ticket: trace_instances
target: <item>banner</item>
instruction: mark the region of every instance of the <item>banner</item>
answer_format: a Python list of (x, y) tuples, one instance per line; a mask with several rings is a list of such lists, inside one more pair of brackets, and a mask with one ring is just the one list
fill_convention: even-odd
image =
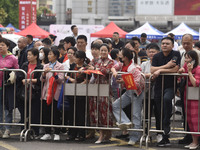
[[(148, 16), (155, 15), (173, 15), (173, 1), (171, 0), (136, 0), (136, 15), (144, 15)], [(191, 0), (187, 0), (189, 1)]]
[(200, 1), (198, 0), (175, 0), (174, 15), (200, 15)]
[(36, 8), (37, 4), (36, 0), (19, 0), (19, 29), (22, 30), (24, 29), (32, 23), (34, 23), (32, 22), (36, 23), (37, 15)]
[(125, 86), (127, 90), (136, 90), (137, 89), (136, 85), (134, 81), (133, 75), (131, 73), (129, 74), (123, 74), (122, 77), (125, 83)]

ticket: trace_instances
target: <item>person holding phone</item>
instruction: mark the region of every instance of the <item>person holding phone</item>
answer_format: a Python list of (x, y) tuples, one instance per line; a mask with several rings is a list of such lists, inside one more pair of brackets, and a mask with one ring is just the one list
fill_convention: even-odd
[[(185, 55), (185, 63), (183, 67), (184, 68), (179, 69), (179, 73), (188, 73), (188, 78), (189, 78), (188, 82), (188, 86), (191, 87), (199, 87), (200, 79), (200, 70), (198, 54), (194, 51), (188, 51)], [(189, 126), (190, 132), (198, 132), (198, 121), (200, 118), (198, 115), (198, 111), (199, 105), (198, 107), (199, 102), (195, 100), (191, 100), (191, 99), (187, 101), (187, 109), (186, 108), (186, 93), (187, 87), (185, 87), (184, 102), (185, 110), (187, 110), (187, 113), (186, 111), (187, 117), (187, 122)], [(199, 144), (198, 143), (198, 139), (200, 135), (193, 134), (192, 137), (192, 143), (189, 143), (191, 144), (185, 146), (185, 148), (194, 149), (198, 148)]]
[[(180, 62), (181, 58), (180, 54), (178, 51), (174, 51), (172, 50), (174, 46), (174, 41), (171, 37), (166, 37), (161, 40), (161, 47), (162, 51), (154, 55), (152, 62), (151, 71), (152, 75), (152, 79), (155, 80), (155, 86), (154, 91), (155, 95), (154, 96), (155, 108), (158, 116), (156, 118), (156, 129), (158, 130), (163, 129), (164, 131), (161, 141), (157, 143), (157, 146), (166, 146), (170, 145), (169, 137), (170, 129), (170, 120), (172, 112), (172, 100), (174, 97), (174, 87), (177, 85), (174, 85), (174, 76), (170, 75), (164, 77), (164, 86), (163, 93), (165, 94), (161, 95), (162, 91), (162, 76), (159, 75), (162, 73), (176, 73), (179, 69)], [(161, 105), (163, 105), (163, 116), (161, 116), (161, 112)], [(163, 96), (163, 104), (161, 104), (161, 97)], [(162, 127), (160, 126), (161, 122), (161, 117), (163, 122)]]

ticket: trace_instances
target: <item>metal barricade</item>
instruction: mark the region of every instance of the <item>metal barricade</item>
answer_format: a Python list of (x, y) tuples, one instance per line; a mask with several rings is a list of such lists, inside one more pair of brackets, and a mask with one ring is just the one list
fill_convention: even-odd
[[(29, 133), (33, 133), (34, 135), (34, 132), (32, 132), (32, 127), (46, 127), (67, 128), (87, 129), (108, 130), (121, 130), (117, 127), (113, 127), (109, 125), (109, 120), (112, 118), (109, 118), (109, 112), (110, 102), (112, 98), (110, 97), (111, 81), (111, 75), (109, 75), (108, 82), (109, 83), (104, 84), (99, 82), (99, 79), (100, 75), (96, 75), (97, 77), (97, 82), (94, 84), (88, 82), (89, 80), (89, 75), (86, 75), (86, 80), (85, 84), (76, 82), (74, 83), (66, 83), (67, 79), (65, 77), (64, 81), (63, 92), (64, 90), (62, 105), (62, 120), (61, 124), (57, 125), (54, 124), (53, 117), (53, 104), (52, 102), (51, 117), (51, 123), (49, 124), (43, 124), (42, 111), (40, 113), (40, 122), (39, 124), (35, 124), (31, 122), (31, 111), (32, 107), (30, 102), (29, 105), (29, 127), (27, 131), (26, 132), (25, 140), (26, 142), (29, 134)], [(107, 99), (108, 106), (107, 113), (107, 122), (105, 126), (100, 126), (98, 122), (99, 118), (98, 117), (99, 109), (98, 105), (100, 96), (101, 97), (106, 97)], [(84, 96), (85, 100), (85, 110), (84, 117), (85, 115), (84, 121), (85, 119), (84, 124), (80, 125), (76, 125), (76, 105), (77, 97), (79, 97), (80, 96)], [(66, 124), (65, 121), (65, 96), (72, 96), (73, 98), (73, 106), (69, 106), (73, 108), (74, 113), (73, 116), (73, 123), (71, 124)], [(89, 104), (88, 99), (91, 97), (95, 97), (97, 98), (97, 102), (96, 113), (97, 117), (96, 119), (97, 121), (95, 125), (91, 125), (88, 118), (89, 113), (88, 112), (88, 108)], [(67, 72), (68, 74), (70, 73), (75, 75), (75, 81), (77, 78), (77, 74), (81, 72), (75, 71), (54, 70), (49, 71), (53, 73), (55, 72), (58, 73), (63, 73), (63, 76), (66, 76)], [(128, 131), (133, 131), (142, 132), (143, 136), (141, 137), (143, 138), (145, 134), (145, 132), (143, 128), (139, 129), (128, 129)], [(31, 73), (30, 77), (36, 72), (44, 72), (44, 70), (35, 70)], [(30, 88), (29, 96), (29, 100), (30, 100), (32, 95), (31, 92), (32, 88)], [(41, 110), (43, 109), (42, 102), (41, 100), (41, 107), (40, 105)], [(43, 87), (43, 82), (41, 85), (41, 90)], [(32, 84), (32, 82), (30, 82), (30, 87)], [(144, 102), (144, 107), (146, 107), (145, 104)], [(144, 78), (145, 79), (144, 75), (142, 74)]]
[[(74, 82), (76, 83), (66, 83), (66, 79), (67, 80), (65, 77), (64, 82), (64, 87), (63, 85), (64, 91), (63, 98), (64, 99), (64, 96), (73, 96), (74, 98), (74, 103), (73, 107), (74, 107), (73, 121), (73, 125), (66, 125), (65, 122), (65, 113), (64, 102), (66, 102), (63, 99), (62, 117), (62, 123), (59, 125), (57, 125), (53, 124), (53, 106), (52, 104), (51, 115), (51, 124), (43, 124), (42, 111), (41, 111), (40, 116), (40, 123), (38, 124), (33, 124), (31, 121), (31, 103), (29, 103), (29, 128), (26, 133), (26, 137), (25, 141), (27, 141), (29, 133), (31, 132), (33, 133), (31, 129), (33, 127), (47, 127), (66, 128), (75, 128), (94, 129), (104, 129), (115, 130), (119, 128), (108, 128), (109, 125), (106, 126), (108, 127), (99, 127), (97, 122), (96, 126), (88, 126), (88, 97), (94, 96), (99, 98), (100, 96), (108, 97), (108, 100), (110, 100), (110, 84), (93, 84), (89, 84), (87, 81), (86, 84), (85, 84)], [(84, 125), (76, 126), (75, 123), (76, 125), (75, 119), (76, 121), (76, 98), (79, 96), (85, 96), (85, 102), (86, 100), (85, 107), (85, 123)], [(75, 81), (77, 77), (77, 75), (78, 71), (72, 71), (56, 70), (52, 70), (49, 72), (55, 73), (53, 72), (59, 73), (63, 73), (63, 75), (64, 77), (67, 73), (71, 73), (75, 74)], [(36, 72), (44, 72), (44, 70), (34, 70), (31, 74), (30, 76)], [(29, 97), (30, 100), (32, 96), (31, 93), (32, 88), (30, 88)], [(88, 74), (86, 77), (86, 80), (88, 80)], [(41, 102), (41, 110), (42, 110), (42, 100)], [(32, 84), (32, 82), (30, 82), (30, 87)], [(41, 90), (43, 88), (43, 84), (42, 82), (42, 86)], [(109, 78), (109, 83), (110, 83), (110, 76)], [(107, 121), (109, 122), (109, 116)], [(98, 77), (101, 75), (97, 75)], [(98, 109), (97, 112), (98, 114)]]
[[(172, 105), (172, 116), (170, 121), (172, 125), (171, 127), (170, 125), (170, 133), (181, 134), (200, 134), (199, 129), (199, 118), (198, 121), (198, 132), (191, 132), (187, 131), (187, 109), (188, 100), (192, 99), (193, 100), (198, 100), (198, 107), (200, 111), (199, 105), (200, 107), (200, 94), (199, 96), (200, 91), (200, 87), (189, 87), (188, 84), (188, 74), (184, 73), (180, 74), (176, 73), (163, 73), (161, 74), (162, 78), (162, 84), (161, 103), (161, 109), (160, 126), (161, 130), (158, 130), (151, 128), (152, 123), (151, 122), (151, 115), (150, 111), (151, 101), (151, 88), (150, 89), (149, 87), (148, 102), (148, 113), (147, 122), (148, 130), (145, 143), (146, 143), (146, 148), (148, 148), (148, 141), (151, 140), (151, 133), (162, 133), (164, 132), (163, 127), (163, 105), (164, 85), (164, 77), (167, 76), (174, 76), (174, 96), (173, 100), (175, 105), (175, 98), (177, 87), (176, 88), (177, 77), (184, 77), (186, 80), (186, 98), (185, 109), (186, 107), (185, 113), (186, 111), (185, 120), (185, 126), (183, 130), (177, 127), (175, 123), (179, 123), (179, 127), (182, 122), (176, 122), (175, 113), (175, 109)], [(148, 86), (151, 87), (151, 79)], [(200, 115), (200, 113), (198, 110), (198, 119)], [(152, 76), (151, 75), (150, 79), (152, 78)]]
[[(24, 106), (24, 122), (18, 123), (20, 122), (17, 122), (15, 117), (16, 115), (16, 107), (17, 109), (16, 103), (17, 105), (16, 96), (16, 73), (21, 73), (24, 75), (25, 79), (27, 79), (27, 75), (25, 71), (21, 69), (0, 69), (3, 73), (2, 92), (2, 112), (2, 122), (0, 122), (0, 126), (20, 126), (24, 128), (21, 132), (20, 137), (20, 141), (23, 141), (25, 131), (27, 130), (27, 117), (26, 119), (27, 113), (27, 106), (26, 108), (27, 102), (27, 81), (25, 81), (25, 89)], [(10, 111), (11, 110), (6, 110), (6, 106), (4, 105), (10, 105), (7, 103), (12, 103), (10, 104), (14, 106), (10, 106), (12, 110), (12, 121), (10, 122), (11, 121), (6, 122), (6, 114), (10, 112), (5, 113), (5, 109), (6, 111)], [(14, 71), (15, 75), (14, 83), (12, 83), (8, 82), (5, 76), (9, 75), (12, 71), (13, 73)], [(12, 99), (10, 102), (8, 102), (10, 99), (10, 97), (13, 97), (13, 101)], [(9, 93), (7, 92), (12, 92), (12, 89), (14, 93), (7, 94)], [(13, 95), (13, 96), (10, 95), (14, 94)]]
[[(144, 74), (142, 72), (141, 74), (144, 81), (145, 82), (143, 91), (141, 95), (143, 94), (143, 106), (141, 112), (141, 128), (138, 129), (134, 128), (127, 129), (127, 131), (137, 132), (141, 132), (143, 134), (140, 137), (139, 141), (140, 145), (140, 148), (142, 148), (142, 143), (144, 139), (145, 141), (146, 133), (147, 135), (146, 130), (147, 126), (145, 120), (146, 106), (147, 108), (146, 99), (145, 101), (146, 97), (146, 93), (145, 95), (146, 87), (146, 78)], [(133, 114), (133, 108), (134, 110), (133, 105), (133, 98), (131, 101), (131, 120), (130, 118), (131, 124), (132, 122), (134, 127)], [(121, 121), (121, 110), (123, 109), (122, 106), (122, 101), (121, 96), (122, 96), (121, 94), (122, 86), (121, 84), (120, 93), (120, 123)], [(129, 72), (118, 72), (118, 74), (126, 74)]]

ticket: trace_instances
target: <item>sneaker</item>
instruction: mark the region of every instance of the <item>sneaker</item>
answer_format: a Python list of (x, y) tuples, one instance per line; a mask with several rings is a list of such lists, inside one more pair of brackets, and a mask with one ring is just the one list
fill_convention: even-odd
[(171, 145), (169, 139), (170, 138), (165, 138), (165, 146), (170, 146)]
[(37, 140), (41, 137), (38, 135), (34, 135), (34, 139)]
[(44, 140), (50, 140), (51, 139), (51, 135), (49, 134), (45, 134), (39, 139)]
[(128, 145), (134, 146), (136, 143), (135, 141), (129, 140)]
[(158, 134), (156, 137), (157, 143), (158, 143), (163, 139), (162, 134)]
[(10, 130), (6, 129), (2, 137), (3, 138), (9, 138), (10, 136)]
[(123, 131), (124, 131), (132, 127), (132, 123), (130, 122), (128, 123), (120, 123), (122, 124), (116, 123), (119, 128)]
[(158, 144), (157, 142), (157, 146), (162, 147), (166, 146), (170, 146), (170, 142), (168, 138), (163, 138)]
[(60, 135), (56, 134), (54, 134), (54, 141), (59, 141), (60, 139)]

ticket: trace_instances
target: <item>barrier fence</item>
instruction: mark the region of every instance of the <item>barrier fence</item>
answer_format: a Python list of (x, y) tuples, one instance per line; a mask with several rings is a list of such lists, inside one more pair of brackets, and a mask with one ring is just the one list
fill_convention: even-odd
[[(98, 106), (100, 96), (101, 97), (107, 97), (107, 102), (108, 106), (107, 107), (109, 108), (111, 104), (109, 101), (113, 102), (112, 98), (113, 99), (110, 95), (111, 91), (111, 75), (108, 76), (109, 82), (106, 84), (100, 84), (99, 79), (100, 75), (97, 75), (98, 77), (97, 83), (93, 84), (88, 82), (85, 82), (85, 84), (74, 82), (76, 83), (66, 83), (67, 79), (65, 78), (63, 89), (64, 93), (63, 95), (63, 99), (65, 99), (65, 96), (73, 96), (73, 100), (74, 102), (73, 106), (69, 106), (72, 107), (74, 111), (73, 116), (73, 124), (70, 125), (65, 123), (65, 115), (67, 115), (65, 109), (65, 101), (66, 100), (62, 101), (62, 124), (58, 125), (53, 124), (53, 119), (54, 103), (52, 103), (51, 108), (51, 123), (49, 124), (45, 124), (44, 125), (42, 116), (43, 103), (41, 102), (40, 124), (35, 124), (31, 122), (31, 103), (29, 103), (29, 127), (25, 135), (25, 141), (27, 141), (27, 134), (28, 136), (30, 132), (32, 132), (31, 128), (34, 127), (46, 127), (67, 128), (82, 128), (87, 129), (108, 130), (121, 130), (117, 127), (114, 127), (109, 125), (109, 120), (112, 119), (114, 120), (114, 116), (113, 118), (109, 118), (111, 114), (110, 113), (108, 108), (107, 111), (107, 122), (105, 126), (101, 126), (98, 124), (99, 120), (98, 115), (99, 117), (99, 107), (96, 107), (96, 112), (97, 116), (96, 120), (97, 120), (95, 125), (90, 125), (88, 113), (89, 97), (96, 97), (97, 101), (96, 105)], [(84, 124), (76, 126), (76, 107), (77, 97), (82, 97), (80, 96), (84, 96), (85, 100), (82, 101), (85, 101), (85, 113)], [(49, 72), (55, 73), (54, 72), (63, 74), (65, 77), (67, 73), (71, 73), (75, 75), (75, 80), (77, 77), (78, 71), (63, 71), (53, 70)], [(141, 129), (127, 129), (130, 131), (136, 131), (143, 132), (143, 131), (142, 127)], [(43, 72), (43, 70), (34, 70), (31, 74), (30, 76), (36, 72)], [(30, 88), (29, 94), (29, 98), (30, 100), (32, 95), (31, 92), (32, 88)], [(86, 80), (88, 80), (89, 76), (90, 75), (86, 75)], [(32, 84), (32, 82), (30, 82), (30, 87)], [(120, 112), (120, 119), (121, 117), (121, 110)], [(43, 88), (43, 84), (42, 82), (42, 87), (40, 88)]]
[[(5, 106), (5, 92), (6, 88), (4, 83), (3, 86), (3, 99), (2, 103), (3, 109), (3, 121), (0, 125), (22, 126), (25, 128), (21, 132), (20, 137), (20, 141), (27, 141), (30, 135), (34, 134), (33, 128), (45, 127), (64, 128), (88, 129), (105, 130), (120, 130), (118, 127), (110, 125), (110, 120), (115, 118), (110, 118), (111, 115), (109, 109), (107, 109), (106, 115), (107, 121), (103, 127), (99, 122), (99, 105), (101, 97), (105, 97), (107, 106), (109, 108), (114, 101), (111, 95), (111, 74), (108, 78), (108, 82), (104, 84), (100, 82), (100, 75), (95, 75), (97, 78), (96, 83), (90, 82), (94, 79), (94, 75), (90, 75), (86, 74), (84, 83), (69, 83), (69, 81), (66, 77), (67, 74), (73, 74), (76, 81), (78, 74), (81, 72), (75, 71), (64, 71), (52, 70), (49, 72), (56, 73), (61, 73), (64, 78), (63, 86), (63, 90), (61, 110), (61, 124), (54, 124), (55, 119), (54, 114), (53, 116), (56, 107), (54, 101), (52, 96), (52, 98), (50, 123), (44, 123), (44, 113), (43, 115), (44, 104), (43, 100), (40, 100), (40, 107), (39, 122), (32, 122), (32, 115), (34, 109), (31, 102), (33, 96), (32, 92), (33, 88), (33, 84), (31, 79), (29, 83), (25, 80), (24, 116), (24, 123), (16, 123), (14, 119), (12, 123), (5, 123), (5, 112), (4, 114)], [(143, 114), (141, 119), (142, 123), (142, 128), (133, 128), (127, 130), (133, 132), (141, 132), (140, 145), (141, 148), (144, 140), (145, 147), (148, 148), (148, 144), (150, 139), (152, 135), (151, 133), (163, 133), (162, 127), (163, 117), (163, 105), (161, 105), (161, 113), (160, 124), (161, 130), (157, 130), (152, 128), (153, 124), (152, 121), (151, 110), (151, 106), (152, 80), (148, 80), (143, 76), (146, 81), (144, 88), (145, 93), (143, 99)], [(174, 93), (176, 93), (176, 81), (179, 76), (183, 77), (184, 75), (186, 78), (186, 112), (188, 100), (192, 99), (199, 100), (199, 107), (200, 105), (200, 98), (199, 94), (200, 88), (198, 87), (188, 87), (188, 74), (178, 74), (175, 73), (171, 74), (162, 74), (162, 95), (164, 94), (164, 78), (166, 75), (175, 76), (174, 81)], [(185, 121), (185, 130), (177, 130), (175, 126), (176, 124), (174, 109), (173, 107), (172, 120), (171, 133), (192, 134), (200, 134), (198, 130), (198, 132), (187, 132), (187, 112)], [(95, 112), (97, 117), (96, 119), (96, 123), (92, 125), (91, 121), (89, 109), (91, 97), (95, 97), (96, 103), (96, 108)], [(0, 71), (7, 72), (20, 72), (24, 74), (24, 79), (28, 78), (26, 72), (20, 69), (0, 69)], [(69, 102), (71, 99), (72, 105), (70, 107), (73, 113), (70, 120), (68, 117), (70, 111), (66, 107), (66, 102)], [(14, 108), (16, 108), (16, 81), (13, 85), (14, 91)], [(120, 90), (120, 119), (119, 124), (121, 121), (122, 116), (121, 112), (122, 108), (121, 99), (121, 87)], [(44, 70), (35, 70), (31, 73), (30, 78), (35, 73), (40, 72), (44, 72)], [(45, 84), (41, 81), (41, 94)], [(133, 118), (133, 113), (131, 113), (131, 121), (134, 125)], [(161, 104), (163, 104), (163, 95), (161, 97)], [(133, 105), (131, 105), (131, 112), (133, 112)], [(78, 115), (84, 117), (76, 119)], [(6, 81), (4, 74), (3, 81)], [(77, 123), (81, 118), (82, 122)], [(81, 112), (83, 114), (77, 114), (77, 112)], [(148, 91), (148, 96), (146, 95), (146, 91)], [(198, 121), (198, 128), (199, 130), (199, 119)], [(119, 72), (120, 75), (125, 73)], [(29, 89), (29, 94), (27, 98), (28, 91)], [(79, 100), (80, 96), (83, 99)], [(13, 114), (15, 117), (15, 110)], [(80, 104), (80, 107), (76, 106)], [(66, 123), (66, 117), (68, 121)], [(28, 103), (28, 108), (26, 107)], [(83, 110), (78, 109), (82, 108)], [(70, 100), (68, 99), (70, 96)], [(52, 90), (53, 93), (53, 87)]]
[[(27, 102), (27, 81), (25, 81), (25, 95), (24, 99), (22, 103), (24, 103), (24, 122), (19, 122), (19, 123), (15, 120), (16, 112), (16, 103), (17, 105), (16, 96), (16, 80), (14, 77), (13, 79), (13, 83), (11, 83), (12, 81), (9, 81), (9, 75), (11, 72), (16, 74), (20, 72), (21, 73), (24, 75), (24, 79), (27, 79), (27, 75), (25, 71), (21, 69), (0, 69), (3, 73), (2, 89), (2, 93), (0, 94), (2, 98), (0, 102), (1, 108), (0, 112), (2, 116), (1, 117), (0, 126), (21, 126), (23, 130), (21, 132), (20, 137), (20, 141), (22, 141), (24, 137), (24, 134), (27, 129), (27, 106), (26, 108)], [(11, 111), (13, 112), (10, 112)]]
[[(174, 88), (173, 86), (174, 92), (173, 104), (175, 104), (175, 98), (177, 90), (177, 80), (181, 83), (182, 81), (186, 83), (185, 84), (184, 87), (180, 84), (179, 88), (186, 88), (185, 92), (186, 96), (185, 105), (185, 110), (186, 111), (182, 110), (185, 115), (185, 120), (184, 124), (183, 129), (180, 129), (180, 124), (179, 125), (179, 127), (175, 126), (179, 124), (176, 124), (181, 122), (178, 122), (175, 117), (175, 106), (172, 107), (172, 112), (171, 121), (170, 121), (172, 125), (169, 127), (171, 128), (170, 133), (175, 134), (200, 134), (199, 129), (200, 107), (199, 109), (200, 103), (200, 94), (199, 96), (200, 91), (200, 87), (194, 87), (188, 86), (188, 74), (186, 73), (178, 74), (180, 73), (163, 73), (161, 74), (162, 80), (161, 106), (160, 125), (160, 130), (152, 128), (151, 111), (151, 101), (152, 103), (151, 92), (152, 94), (151, 88), (148, 89), (148, 110), (147, 125), (148, 129), (147, 130), (146, 141), (145, 139), (146, 148), (148, 148), (149, 139), (150, 141), (151, 139), (151, 133), (164, 133), (163, 126), (163, 108), (166, 107), (162, 104), (164, 104), (164, 88), (165, 90), (164, 83), (164, 78), (167, 76), (174, 76)], [(189, 132), (187, 129), (187, 120), (188, 102), (190, 100), (197, 100), (198, 102), (198, 132)], [(153, 87), (151, 86), (153, 83), (152, 77), (151, 75), (149, 82), (147, 83), (149, 88), (150, 87)], [(183, 104), (184, 102), (184, 100), (180, 100), (182, 101)], [(182, 78), (184, 78), (185, 79), (181, 81)]]

